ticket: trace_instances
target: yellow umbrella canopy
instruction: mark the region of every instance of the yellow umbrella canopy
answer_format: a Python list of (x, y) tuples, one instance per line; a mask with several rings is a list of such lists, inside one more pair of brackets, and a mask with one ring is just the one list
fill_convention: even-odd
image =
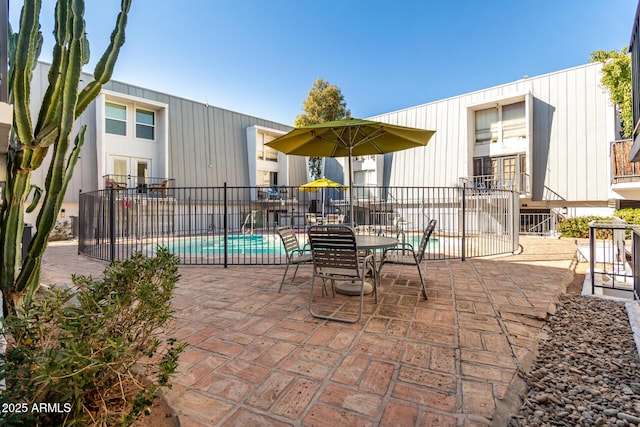
[(336, 188), (340, 190), (345, 190), (349, 188), (344, 185), (331, 180), (325, 177), (323, 177), (314, 181), (304, 184), (299, 187), (299, 190), (303, 191), (312, 192), (322, 188)]
[[(425, 146), (436, 131), (401, 126), (361, 119), (350, 118), (342, 120), (327, 122), (320, 124), (297, 128), (264, 145), (275, 149), (286, 154), (319, 157), (348, 157), (349, 177), (349, 189), (352, 190), (353, 182), (352, 156), (374, 155), (388, 153)], [(352, 211), (350, 217), (351, 223), (353, 227), (353, 191), (349, 191), (349, 204)]]
[(322, 215), (324, 218), (324, 203), (325, 205), (324, 196), (324, 188), (335, 188), (339, 190), (345, 190), (349, 188), (344, 185), (331, 180), (325, 177), (323, 177), (313, 181), (305, 184), (299, 187), (299, 190), (302, 191), (312, 192), (317, 190), (322, 189)]

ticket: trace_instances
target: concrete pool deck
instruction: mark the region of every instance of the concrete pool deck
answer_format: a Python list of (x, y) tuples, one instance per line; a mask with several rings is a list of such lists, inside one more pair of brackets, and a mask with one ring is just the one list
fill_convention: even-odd
[[(277, 292), (284, 266), (182, 266), (173, 302), (175, 331), (171, 335), (190, 344), (181, 357), (179, 371), (165, 396), (183, 426), (247, 425), (296, 426), (380, 425), (461, 426), (505, 425), (510, 415), (519, 408), (518, 395), (525, 387), (517, 372), (527, 370), (534, 358), (539, 340), (546, 336), (543, 327), (548, 314), (554, 312), (557, 299), (572, 279), (576, 248), (573, 240), (521, 238), (523, 250), (519, 255), (467, 260), (429, 261), (426, 283), (429, 299), (421, 300), (417, 272), (413, 266), (384, 266), (378, 304), (366, 297), (363, 319), (355, 325), (315, 319), (309, 315), (308, 300), (311, 266), (301, 266), (293, 285), (287, 280), (281, 294)], [(78, 255), (76, 245), (65, 243), (51, 243), (44, 257), (42, 283), (69, 283), (71, 273), (100, 275), (106, 264)]]

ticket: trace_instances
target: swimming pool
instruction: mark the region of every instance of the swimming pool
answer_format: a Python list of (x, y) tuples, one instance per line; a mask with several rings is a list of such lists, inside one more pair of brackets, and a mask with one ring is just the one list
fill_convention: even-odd
[[(250, 255), (257, 255), (272, 254), (274, 255), (285, 254), (284, 248), (279, 237), (274, 235), (229, 235), (227, 238), (227, 254)], [(225, 253), (224, 236), (202, 236), (200, 237), (193, 237), (171, 242), (166, 245), (171, 252), (181, 255), (221, 255)]]
[[(229, 235), (227, 238), (227, 253), (231, 255), (285, 255), (285, 251), (280, 238), (278, 235)], [(190, 237), (170, 242), (164, 245), (172, 252), (179, 255), (222, 255), (225, 253), (224, 240), (224, 236), (202, 236), (198, 237)], [(405, 242), (412, 244), (416, 250), (422, 235), (407, 235)], [(438, 248), (439, 243), (437, 238), (431, 238), (427, 246), (427, 250), (433, 250)], [(304, 234), (299, 234), (300, 247), (303, 247), (306, 237)]]

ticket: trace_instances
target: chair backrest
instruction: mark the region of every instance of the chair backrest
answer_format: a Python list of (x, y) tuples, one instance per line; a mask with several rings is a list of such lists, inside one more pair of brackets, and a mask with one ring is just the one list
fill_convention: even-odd
[(339, 215), (337, 214), (327, 214), (327, 218), (326, 216), (327, 222), (329, 224), (335, 224), (339, 223)]
[(122, 190), (126, 189), (126, 185), (122, 183), (116, 181), (115, 179), (111, 178), (106, 178), (105, 181), (105, 189), (111, 189)]
[(285, 226), (278, 228), (278, 233), (282, 240), (283, 245), (288, 256), (291, 252), (299, 249), (299, 243), (294, 231), (290, 226)]
[(355, 233), (351, 227), (344, 225), (317, 225), (309, 228), (308, 233), (309, 240), (311, 247), (315, 272), (322, 274), (335, 275), (360, 278), (361, 276)]
[(418, 250), (417, 256), (418, 262), (422, 261), (431, 235), (436, 227), (437, 222), (434, 218), (434, 220), (430, 220), (423, 234)]
[(314, 213), (306, 213), (305, 216), (307, 224), (315, 224), (317, 223), (316, 216)]

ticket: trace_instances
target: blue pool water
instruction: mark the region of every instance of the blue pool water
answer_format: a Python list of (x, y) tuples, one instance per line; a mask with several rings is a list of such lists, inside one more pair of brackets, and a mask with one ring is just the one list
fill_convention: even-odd
[[(285, 250), (278, 235), (228, 235), (227, 240), (228, 254), (233, 255), (285, 255)], [(171, 242), (165, 244), (171, 252), (181, 255), (224, 255), (224, 236), (202, 236), (200, 237), (193, 237)], [(407, 236), (405, 242), (412, 244), (416, 250), (422, 236)], [(430, 239), (427, 249), (433, 250), (438, 247), (438, 239)], [(304, 243), (303, 241), (300, 244), (301, 248)], [(298, 237), (302, 239), (303, 235)]]
[[(278, 236), (248, 235), (231, 235), (227, 237), (227, 248), (228, 254), (252, 254), (256, 255), (271, 254), (286, 254)], [(205, 236), (201, 237), (195, 237), (173, 242), (167, 245), (169, 250), (174, 253), (184, 255), (190, 254), (207, 255), (217, 255), (224, 254), (224, 236)]]

